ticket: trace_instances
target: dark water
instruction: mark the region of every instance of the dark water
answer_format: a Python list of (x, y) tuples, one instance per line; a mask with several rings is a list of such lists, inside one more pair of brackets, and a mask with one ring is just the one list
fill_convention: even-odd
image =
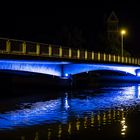
[(56, 93), (51, 92), (46, 90), (45, 93), (38, 93), (38, 95), (34, 95), (22, 97), (15, 97), (8, 99), (0, 99), (0, 140), (43, 140), (72, 139), (111, 139), (115, 139), (119, 140), (124, 139), (139, 139), (136, 137), (140, 136), (140, 85), (136, 84), (121, 84), (113, 85), (108, 84), (103, 86), (88, 90), (68, 91)]

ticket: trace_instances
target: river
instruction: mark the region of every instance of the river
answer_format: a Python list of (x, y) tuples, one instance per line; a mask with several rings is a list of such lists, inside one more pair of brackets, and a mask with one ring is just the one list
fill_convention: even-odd
[(140, 130), (140, 84), (130, 84), (121, 83), (113, 84), (109, 83), (101, 86), (96, 86), (92, 89), (72, 90), (64, 90), (56, 92), (52, 92), (47, 90), (38, 92), (38, 94), (32, 94), (30, 95), (7, 98), (0, 98), (0, 139), (3, 140), (57, 140), (57, 139), (61, 140), (69, 139), (67, 140), (80, 139), (115, 139), (119, 140), (124, 139), (134, 139), (138, 136), (140, 136), (139, 130)]

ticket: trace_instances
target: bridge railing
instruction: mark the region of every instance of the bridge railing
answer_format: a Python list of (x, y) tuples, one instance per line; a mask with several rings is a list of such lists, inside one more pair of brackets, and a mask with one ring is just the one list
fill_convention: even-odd
[(88, 60), (101, 62), (105, 62), (122, 63), (131, 64), (140, 65), (140, 60), (139, 58), (129, 57), (122, 57), (118, 55), (108, 54), (97, 52), (84, 50), (82, 49), (76, 49), (68, 48), (60, 46), (48, 44), (41, 43), (28, 41), (11, 39), (4, 38), (0, 38), (0, 54), (4, 54), (19, 55), (25, 55), (34, 56), (47, 57), (62, 58), (71, 59)]

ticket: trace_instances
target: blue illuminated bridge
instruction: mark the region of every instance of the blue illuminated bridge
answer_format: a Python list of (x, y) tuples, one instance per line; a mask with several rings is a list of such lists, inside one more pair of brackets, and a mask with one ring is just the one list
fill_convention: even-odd
[(59, 77), (66, 78), (70, 75), (80, 74), (81, 73), (99, 70), (107, 70), (123, 72), (131, 74), (135, 76), (135, 77), (139, 77), (140, 73), (140, 60), (139, 58), (127, 57), (123, 57), (116, 55), (108, 54), (97, 52), (85, 50), (77, 49), (67, 48), (60, 46), (53, 45), (27, 41), (11, 39), (4, 38), (0, 38), (0, 70), (22, 71), (27, 72), (40, 73), (44, 74), (57, 76)]

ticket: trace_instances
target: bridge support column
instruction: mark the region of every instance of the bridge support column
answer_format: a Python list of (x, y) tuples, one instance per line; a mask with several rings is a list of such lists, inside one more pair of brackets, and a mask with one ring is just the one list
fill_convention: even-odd
[(26, 43), (24, 41), (22, 44), (22, 53), (25, 54), (26, 54)]
[(6, 42), (6, 52), (10, 53), (11, 49), (11, 45), (9, 40), (7, 41)]
[(63, 53), (62, 55), (62, 47), (60, 47), (59, 50), (59, 57), (62, 57)]
[(72, 51), (70, 47), (69, 49), (69, 58), (73, 57), (72, 56)]
[(120, 62), (120, 56), (118, 54), (118, 62)]
[(78, 48), (77, 53), (77, 57), (79, 60), (80, 56), (80, 50)]
[(38, 43), (36, 46), (36, 54), (39, 55), (40, 53), (40, 45)]
[(92, 50), (92, 60), (94, 60), (94, 52)]
[(111, 55), (109, 53), (109, 63), (111, 60)]
[(100, 61), (100, 53), (98, 51), (98, 61)]
[(49, 56), (52, 56), (52, 48), (50, 44), (49, 47)]
[(85, 52), (85, 59), (87, 59), (87, 49)]

